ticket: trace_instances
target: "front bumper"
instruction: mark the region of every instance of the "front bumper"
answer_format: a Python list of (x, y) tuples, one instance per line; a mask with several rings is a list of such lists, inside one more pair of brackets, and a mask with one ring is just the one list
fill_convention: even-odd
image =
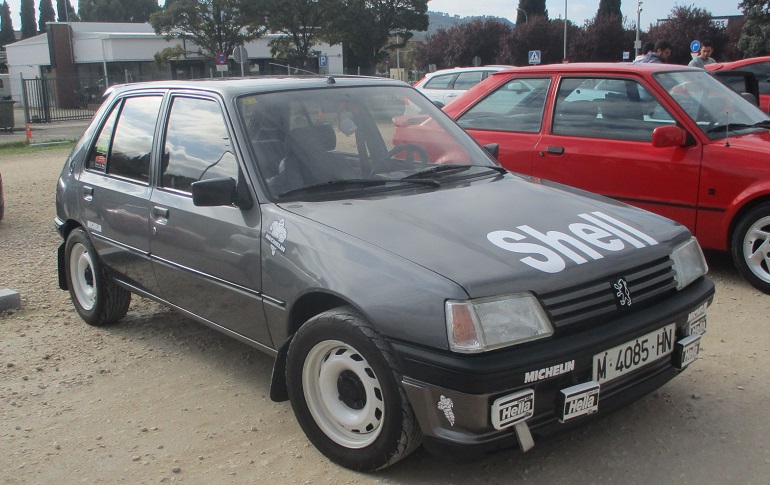
[[(702, 278), (674, 296), (642, 311), (578, 333), (554, 337), (482, 355), (467, 356), (429, 351), (399, 342), (392, 342), (404, 368), (403, 386), (422, 428), (426, 447), (443, 455), (451, 454), (469, 457), (519, 445), (525, 451), (532, 445), (531, 441), (570, 429), (639, 399), (676, 376), (689, 362), (679, 363), (686, 349), (697, 352), (698, 336), (688, 337), (691, 322), (705, 317), (705, 307), (713, 301), (714, 284), (706, 278)], [(634, 339), (648, 335), (674, 324), (674, 351), (615, 379), (599, 384), (594, 374), (594, 356)], [(579, 406), (590, 404), (586, 412), (565, 413), (565, 401), (579, 394), (586, 398)], [(500, 412), (501, 402), (509, 403), (504, 417)]]

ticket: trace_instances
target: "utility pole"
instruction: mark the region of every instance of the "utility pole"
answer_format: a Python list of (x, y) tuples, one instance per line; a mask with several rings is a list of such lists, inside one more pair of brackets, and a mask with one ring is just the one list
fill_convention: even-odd
[(568, 23), (567, 16), (567, 0), (565, 0), (564, 15), (564, 39), (563, 58), (567, 59), (567, 21)]
[(643, 2), (641, 0), (637, 0), (637, 14), (636, 31), (636, 35), (634, 47), (635, 47), (635, 56), (639, 56), (641, 47), (640, 34), (640, 15), (642, 10), (641, 6)]

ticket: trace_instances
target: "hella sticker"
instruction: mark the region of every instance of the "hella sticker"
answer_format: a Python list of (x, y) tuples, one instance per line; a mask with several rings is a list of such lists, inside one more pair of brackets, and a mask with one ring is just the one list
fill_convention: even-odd
[(588, 222), (575, 222), (568, 225), (569, 233), (552, 230), (544, 233), (527, 225), (517, 226), (518, 231), (498, 230), (488, 234), (487, 239), (498, 247), (507, 251), (529, 255), (520, 259), (521, 262), (546, 273), (557, 273), (563, 271), (570, 261), (578, 265), (603, 258), (602, 252), (618, 252), (630, 245), (638, 249), (659, 244), (654, 238), (602, 212), (597, 211), (589, 214), (585, 213), (576, 216)]
[(492, 403), (491, 415), (492, 423), (495, 429), (503, 429), (521, 422), (533, 416), (534, 412), (534, 392), (531, 388), (526, 390), (499, 398)]

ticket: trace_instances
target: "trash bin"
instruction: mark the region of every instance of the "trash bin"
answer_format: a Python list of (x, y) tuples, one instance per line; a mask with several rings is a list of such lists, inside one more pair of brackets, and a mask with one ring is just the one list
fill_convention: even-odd
[(11, 98), (11, 100), (0, 100), (0, 127), (5, 131), (12, 131), (15, 125), (14, 114), (14, 102)]

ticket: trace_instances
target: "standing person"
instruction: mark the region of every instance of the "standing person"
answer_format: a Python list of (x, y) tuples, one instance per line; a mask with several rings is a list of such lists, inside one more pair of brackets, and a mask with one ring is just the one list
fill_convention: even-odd
[(713, 54), (714, 50), (712, 42), (710, 40), (706, 40), (702, 42), (699, 52), (699, 54), (687, 65), (691, 67), (705, 68), (705, 65), (712, 64), (716, 62), (711, 56)]
[(642, 51), (633, 61), (634, 64), (643, 62), (647, 55), (654, 52), (655, 46), (654, 42), (646, 42)]
[(667, 40), (660, 40), (655, 44), (655, 48), (654, 52), (648, 53), (644, 60), (640, 61), (643, 63), (665, 63), (668, 59), (671, 53), (672, 49), (672, 44)]

